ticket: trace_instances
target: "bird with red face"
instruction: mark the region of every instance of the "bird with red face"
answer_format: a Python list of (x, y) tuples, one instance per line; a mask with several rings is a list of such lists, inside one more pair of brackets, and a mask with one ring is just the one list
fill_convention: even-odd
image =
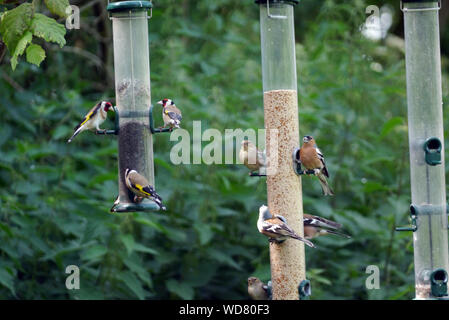
[(171, 132), (174, 128), (180, 128), (181, 121), (182, 119), (182, 115), (181, 111), (177, 108), (174, 102), (170, 99), (164, 99), (156, 103), (161, 104), (163, 108), (162, 113), (164, 124), (163, 128), (167, 127), (167, 125), (170, 129)]
[(74, 129), (75, 130), (73, 134), (67, 142), (68, 144), (80, 133), (86, 130), (90, 130), (105, 131), (104, 129), (100, 129), (100, 125), (106, 120), (108, 111), (115, 111), (111, 103), (106, 101), (101, 101), (96, 105), (87, 113), (83, 119)]

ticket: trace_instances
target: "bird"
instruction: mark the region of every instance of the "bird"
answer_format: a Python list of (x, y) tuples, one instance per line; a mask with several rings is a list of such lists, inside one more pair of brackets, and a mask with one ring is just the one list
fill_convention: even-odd
[(149, 199), (153, 201), (158, 205), (160, 209), (165, 210), (167, 209), (162, 203), (162, 198), (156, 193), (155, 189), (151, 186), (146, 178), (140, 174), (135, 170), (130, 170), (128, 167), (125, 172), (125, 182), (128, 189), (132, 191), (135, 195), (133, 202), (141, 202), (145, 198)]
[(181, 111), (177, 108), (174, 102), (170, 99), (164, 99), (162, 100), (157, 102), (157, 104), (161, 104), (163, 106), (162, 115), (164, 123), (164, 125), (162, 128), (169, 126), (171, 131), (175, 128), (180, 128), (181, 121), (182, 119), (182, 115)]
[(350, 236), (337, 231), (335, 231), (341, 229), (342, 225), (338, 223), (321, 217), (308, 214), (304, 213), (303, 215), (304, 229), (304, 237), (307, 239), (311, 239), (323, 235), (331, 234), (343, 237), (348, 239), (351, 238)]
[(310, 241), (298, 235), (292, 228), (288, 226), (286, 219), (280, 215), (272, 215), (266, 205), (262, 205), (259, 209), (259, 218), (257, 222), (257, 227), (260, 233), (268, 237), (270, 242), (280, 243), (284, 242), (287, 238), (291, 238), (299, 240), (303, 242), (307, 245), (311, 247), (315, 247), (315, 245)]
[(312, 136), (306, 135), (303, 139), (303, 145), (300, 149), (300, 162), (305, 168), (309, 170), (313, 170), (318, 178), (322, 188), (323, 194), (331, 196), (335, 194), (329, 185), (326, 177), (329, 178), (329, 174), (326, 166), (323, 154), (317, 146), (316, 142)]
[(249, 277), (248, 280), (248, 293), (252, 300), (269, 300), (270, 294), (268, 285), (263, 283), (259, 278), (255, 277)]
[(249, 173), (250, 175), (255, 171), (259, 171), (260, 174), (261, 168), (266, 168), (266, 155), (265, 151), (259, 151), (255, 145), (251, 141), (247, 140), (243, 140), (241, 144), (241, 148), (239, 154), (239, 158), (240, 162), (244, 164), (251, 172)]
[(80, 133), (86, 130), (92, 130), (96, 129), (98, 131), (105, 131), (104, 129), (100, 129), (100, 125), (106, 120), (108, 111), (115, 111), (111, 103), (106, 101), (101, 101), (96, 105), (87, 113), (83, 119), (74, 129), (75, 130), (72, 136), (68, 139), (67, 143), (69, 143)]

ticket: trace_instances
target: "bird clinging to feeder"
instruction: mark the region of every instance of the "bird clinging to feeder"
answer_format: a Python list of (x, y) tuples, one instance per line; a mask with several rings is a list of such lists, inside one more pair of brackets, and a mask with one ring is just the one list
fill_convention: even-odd
[(164, 123), (163, 129), (164, 128), (168, 126), (169, 126), (171, 131), (175, 128), (180, 128), (181, 121), (182, 119), (182, 115), (181, 111), (177, 108), (174, 102), (170, 99), (164, 99), (162, 100), (157, 102), (157, 103), (162, 105), (163, 106), (162, 115)]
[(266, 156), (265, 151), (261, 151), (257, 149), (257, 148), (251, 141), (247, 140), (243, 140), (241, 144), (241, 148), (239, 154), (239, 158), (240, 162), (244, 164), (250, 171), (250, 175), (255, 171), (259, 171), (260, 175), (262, 167), (266, 171)]
[(263, 283), (259, 278), (255, 277), (249, 277), (248, 280), (248, 293), (252, 300), (269, 300), (269, 296), (270, 296), (268, 285)]
[(322, 188), (324, 195), (328, 195), (332, 196), (334, 193), (327, 181), (326, 177), (329, 178), (329, 175), (322, 152), (321, 152), (312, 136), (306, 135), (303, 139), (303, 144), (300, 150), (300, 159), (301, 163), (305, 168), (309, 170), (313, 170), (318, 178)]
[(331, 234), (339, 236), (347, 239), (351, 238), (350, 236), (337, 231), (335, 231), (341, 229), (342, 225), (336, 222), (317, 216), (307, 214), (303, 214), (304, 230), (304, 237), (307, 239), (311, 239), (323, 235)]
[(283, 243), (286, 239), (291, 238), (299, 240), (311, 247), (315, 247), (312, 242), (300, 236), (291, 228), (287, 225), (287, 221), (283, 216), (279, 215), (272, 215), (269, 211), (267, 205), (262, 205), (259, 209), (259, 218), (257, 222), (257, 227), (260, 233), (261, 233), (268, 237), (270, 242)]
[(87, 113), (83, 119), (74, 129), (75, 130), (73, 134), (67, 143), (70, 143), (74, 138), (76, 136), (80, 133), (86, 130), (92, 130), (96, 129), (98, 131), (105, 131), (104, 129), (100, 129), (100, 125), (106, 120), (108, 111), (115, 111), (111, 103), (106, 101), (101, 101), (96, 105)]
[(146, 178), (140, 174), (135, 170), (130, 170), (128, 167), (125, 172), (125, 179), (126, 185), (135, 195), (133, 202), (141, 202), (145, 198), (149, 199), (155, 202), (162, 210), (166, 210), (166, 207), (162, 203), (162, 198), (156, 193), (155, 189), (151, 186)]

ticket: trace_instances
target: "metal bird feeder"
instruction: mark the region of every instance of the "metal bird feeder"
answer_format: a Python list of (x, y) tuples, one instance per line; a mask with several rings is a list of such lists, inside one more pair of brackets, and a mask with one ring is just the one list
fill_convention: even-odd
[(441, 298), (443, 293), (447, 298), (447, 274), (449, 270), (448, 247), (448, 224), (446, 212), (445, 172), (444, 155), (444, 141), (442, 103), (441, 68), (438, 10), (442, 6), (440, 1), (403, 0), (400, 5), (404, 15), (404, 27), (406, 51), (407, 95), (411, 178), (412, 208), (414, 215), (414, 226), (410, 229), (413, 231), (414, 249), (415, 287), (416, 299), (428, 299)]
[[(284, 216), (290, 225), (299, 235), (303, 235), (302, 193), (301, 181), (295, 170), (292, 155), (295, 149), (300, 146), (299, 135), (296, 63), (294, 25), (294, 8), (298, 0), (256, 0), (260, 10), (261, 47), (264, 102), (264, 115), (266, 132), (267, 168), (267, 187), (268, 207), (273, 214), (279, 214)], [(305, 280), (305, 268), (304, 245), (301, 241), (289, 240), (281, 244), (270, 244), (270, 253), (271, 275), (274, 300), (299, 300), (298, 284)]]
[(135, 170), (148, 179), (149, 183), (154, 187), (153, 138), (150, 128), (151, 95), (149, 50), (148, 39), (148, 19), (152, 17), (147, 14), (152, 11), (152, 3), (148, 1), (122, 1), (108, 4), (107, 8), (109, 12), (113, 27), (114, 61), (116, 97), (116, 116), (119, 120), (116, 130), (118, 134), (119, 163), (118, 167), (119, 185), (119, 196), (111, 211), (116, 212), (145, 211), (159, 211), (159, 206), (153, 201), (146, 199), (139, 203), (133, 203), (133, 195), (125, 185), (125, 172), (127, 168)]

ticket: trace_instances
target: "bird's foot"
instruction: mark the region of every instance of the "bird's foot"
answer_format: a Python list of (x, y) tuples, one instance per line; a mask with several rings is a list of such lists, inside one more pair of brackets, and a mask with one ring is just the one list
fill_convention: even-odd
[(135, 196), (134, 197), (133, 202), (136, 203), (141, 203), (143, 201), (143, 197)]

